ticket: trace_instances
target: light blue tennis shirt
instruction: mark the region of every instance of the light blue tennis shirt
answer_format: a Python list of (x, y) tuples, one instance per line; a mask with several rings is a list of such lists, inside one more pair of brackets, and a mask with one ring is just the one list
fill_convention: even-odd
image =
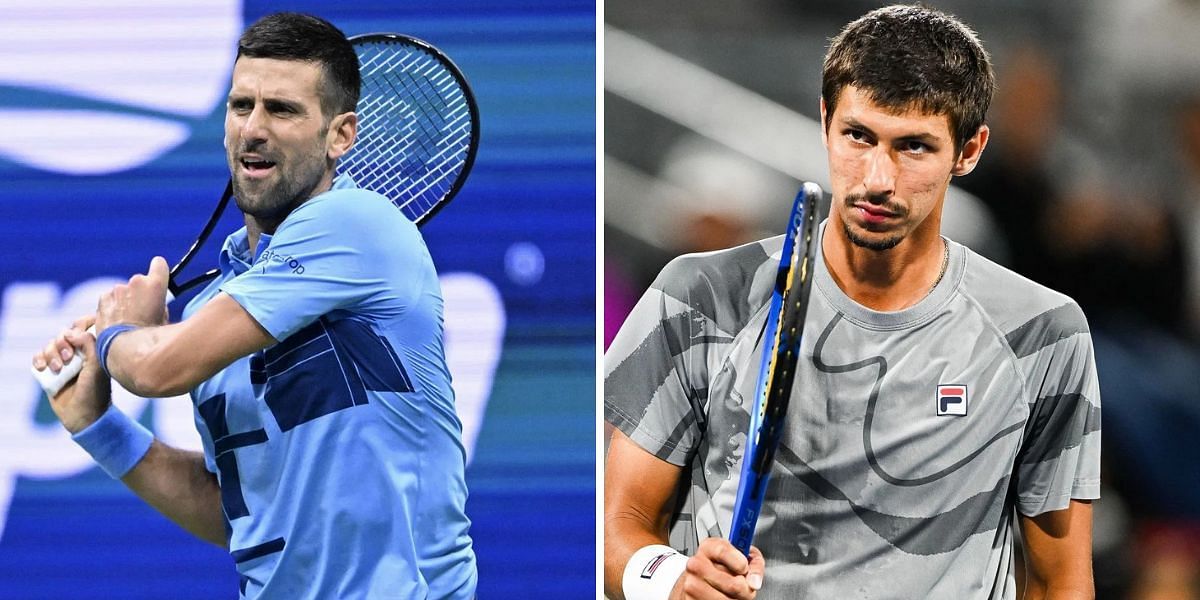
[(383, 196), (356, 188), (348, 178), (337, 178), (332, 190), (304, 202), (251, 252), (244, 227), (226, 239), (220, 258), (220, 277), (187, 305), (185, 318), (221, 291), (229, 294), (280, 343), (235, 362), (191, 392), (208, 468), (219, 477), (230, 550), (240, 574), (241, 598), (276, 599), (329, 598), (466, 599), (473, 597), (478, 576), (466, 517), (465, 454), (443, 349), (443, 303), (435, 268), (417, 228)]

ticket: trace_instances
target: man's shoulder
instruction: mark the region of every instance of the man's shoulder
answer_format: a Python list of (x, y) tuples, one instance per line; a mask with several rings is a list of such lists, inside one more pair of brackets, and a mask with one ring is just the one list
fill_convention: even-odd
[(961, 291), (972, 299), (1003, 334), (1018, 356), (1025, 356), (1056, 341), (1078, 334), (1089, 334), (1090, 330), (1083, 310), (1072, 298), (1047, 286), (1032, 280), (967, 249), (966, 267)]
[(385, 196), (373, 191), (357, 188), (335, 188), (315, 196), (298, 207), (296, 211), (315, 211), (350, 217), (361, 216), (372, 218), (377, 218), (381, 215), (403, 215)]
[(763, 266), (771, 262), (773, 253), (776, 260), (782, 244), (782, 236), (742, 244), (735, 247), (713, 251), (683, 254), (674, 258), (663, 268), (652, 287), (668, 292), (693, 288), (698, 283), (716, 280), (724, 280), (732, 285), (749, 283)]
[(782, 245), (782, 235), (722, 250), (681, 255), (670, 261), (661, 271), (651, 287), (665, 295), (685, 304), (717, 322), (723, 329), (734, 330), (743, 325), (756, 310), (765, 304), (769, 298)]
[(352, 247), (388, 247), (418, 244), (421, 238), (417, 227), (386, 197), (372, 191), (355, 188), (338, 188), (319, 194), (297, 207), (281, 224), (277, 234), (294, 230), (300, 232), (315, 229), (321, 232), (321, 237), (343, 239)]

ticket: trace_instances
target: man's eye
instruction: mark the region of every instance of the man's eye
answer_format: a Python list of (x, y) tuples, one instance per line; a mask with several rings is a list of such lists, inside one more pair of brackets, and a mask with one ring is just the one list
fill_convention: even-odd
[(915, 141), (908, 141), (903, 144), (902, 148), (905, 152), (914, 153), (924, 153), (930, 150), (929, 146), (921, 142)]
[(263, 105), (271, 114), (283, 116), (289, 116), (299, 114), (302, 112), (299, 106), (291, 103), (279, 102), (267, 102)]
[(847, 129), (845, 135), (850, 139), (857, 142), (866, 142), (868, 138), (865, 132), (855, 129)]

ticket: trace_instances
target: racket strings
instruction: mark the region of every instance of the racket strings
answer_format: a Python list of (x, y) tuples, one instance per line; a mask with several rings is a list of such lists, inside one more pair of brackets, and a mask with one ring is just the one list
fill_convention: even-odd
[[(384, 63), (369, 65), (364, 78), (367, 84), (361, 108), (364, 122), (375, 124), (368, 130), (364, 130), (364, 138), (374, 140), (370, 151), (375, 156), (383, 157), (386, 151), (392, 159), (402, 159), (418, 154), (421, 149), (415, 145), (419, 136), (434, 137), (418, 127), (429, 120), (418, 113), (422, 105), (429, 105), (429, 100), (420, 81), (396, 83), (394, 75), (413, 72), (413, 59), (406, 62), (399, 57), (384, 57)], [(399, 196), (397, 192), (405, 179), (412, 179), (408, 169), (392, 169), (387, 161), (369, 160), (373, 156), (360, 152), (358, 159), (367, 169), (358, 171), (364, 187), (369, 187), (394, 199), (398, 205), (405, 206), (421, 198), (412, 196)], [(381, 124), (387, 123), (400, 125), (385, 129)], [(406, 90), (404, 95), (398, 94), (401, 89)]]
[(474, 128), (471, 106), (457, 78), (438, 57), (424, 50), (397, 41), (378, 41), (358, 46), (363, 80), (362, 98), (357, 109), (361, 123), (359, 144), (343, 162), (342, 172), (349, 174), (358, 186), (384, 195), (416, 222), (449, 195), (469, 159)]

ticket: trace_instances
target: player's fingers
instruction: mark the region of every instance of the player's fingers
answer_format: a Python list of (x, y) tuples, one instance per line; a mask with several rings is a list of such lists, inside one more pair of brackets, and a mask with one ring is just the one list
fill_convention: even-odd
[(63, 363), (62, 356), (60, 352), (59, 344), (60, 336), (52, 340), (43, 347), (40, 353), (40, 363), (38, 360), (39, 356), (35, 356), (35, 367), (42, 369), (49, 368), (53, 373), (57, 373), (61, 370)]
[(88, 314), (80, 317), (73, 322), (72, 327), (81, 331), (86, 330), (94, 325), (96, 320), (96, 314)]
[(69, 335), (72, 330), (68, 329), (55, 338), (54, 342), (56, 349), (58, 358), (65, 364), (71, 360), (75, 353), (75, 347), (68, 338)]
[(756, 590), (751, 588), (746, 576), (749, 569), (749, 560), (727, 540), (713, 537), (703, 540), (695, 556), (689, 561), (688, 572), (692, 576), (689, 580), (692, 588), (709, 588), (720, 593), (719, 597), (746, 600), (753, 598)]
[(693, 579), (689, 579), (684, 582), (681, 592), (680, 600), (728, 600), (728, 597), (719, 591), (709, 587), (707, 583)]
[(148, 269), (147, 276), (157, 285), (166, 286), (169, 275), (169, 270), (167, 262), (162, 256), (155, 256), (152, 260)]
[(92, 354), (94, 351), (96, 340), (93, 334), (84, 330), (72, 329), (65, 333), (65, 340), (69, 343), (72, 348), (78, 348), (83, 350), (85, 356)]
[(745, 575), (748, 567), (748, 559), (726, 539), (715, 538), (708, 538), (702, 542), (699, 551), (710, 558), (713, 564), (719, 566), (729, 573), (736, 575)]
[(49, 365), (49, 359), (44, 348), (36, 351), (32, 357), (32, 367), (40, 371), (45, 370)]
[(749, 588), (744, 577), (729, 573), (723, 566), (719, 566), (713, 563), (705, 555), (697, 555), (690, 558), (686, 570), (686, 574), (683, 587), (684, 597), (691, 599), (728, 599), (747, 600), (752, 597), (753, 592)]
[(32, 358), (34, 368), (40, 370), (44, 370), (52, 365), (55, 360), (61, 361), (61, 356), (59, 355), (58, 338), (56, 337), (47, 342), (44, 346), (36, 351)]
[(750, 551), (748, 570), (746, 577), (747, 583), (751, 590), (757, 591), (761, 589), (765, 572), (765, 558), (759, 549), (755, 546), (751, 546)]

